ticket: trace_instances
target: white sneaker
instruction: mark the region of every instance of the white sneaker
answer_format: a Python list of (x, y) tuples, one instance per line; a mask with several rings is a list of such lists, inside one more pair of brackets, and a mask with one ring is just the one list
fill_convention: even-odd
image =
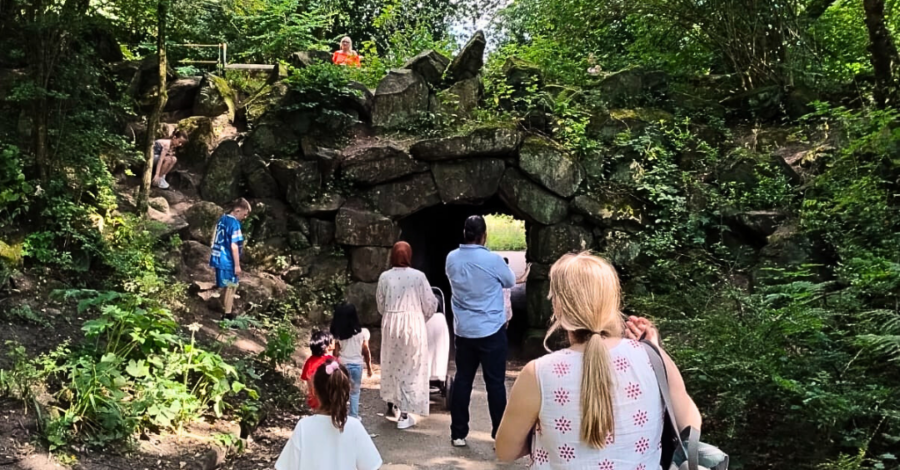
[(165, 179), (165, 177), (161, 177), (159, 181), (158, 186), (160, 189), (169, 189), (170, 186), (169, 185)]
[(466, 447), (467, 443), (465, 439), (453, 439), (451, 444), (455, 447)]
[(402, 430), (403, 429), (408, 429), (416, 424), (416, 420), (411, 414), (407, 414), (405, 419), (402, 418), (397, 421), (397, 428)]

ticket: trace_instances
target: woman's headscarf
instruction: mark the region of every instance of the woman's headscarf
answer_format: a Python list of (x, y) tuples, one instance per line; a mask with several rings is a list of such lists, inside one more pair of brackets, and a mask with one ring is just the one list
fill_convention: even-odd
[(411, 246), (406, 242), (401, 241), (394, 244), (391, 251), (390, 261), (392, 267), (410, 267), (411, 264), (412, 252)]

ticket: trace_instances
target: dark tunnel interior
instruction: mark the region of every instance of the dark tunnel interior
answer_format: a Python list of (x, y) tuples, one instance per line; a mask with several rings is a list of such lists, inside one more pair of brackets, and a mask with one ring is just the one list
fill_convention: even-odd
[[(452, 320), (451, 289), (444, 268), (447, 255), (462, 243), (464, 221), (471, 215), (511, 214), (504, 203), (496, 196), (481, 204), (453, 204), (433, 206), (418, 212), (400, 221), (401, 239), (411, 245), (413, 253), (412, 267), (424, 272), (432, 286), (440, 288), (444, 293), (448, 320), (452, 332)], [(508, 333), (511, 344), (517, 343), (527, 328), (526, 312), (514, 309), (514, 314), (509, 326)]]

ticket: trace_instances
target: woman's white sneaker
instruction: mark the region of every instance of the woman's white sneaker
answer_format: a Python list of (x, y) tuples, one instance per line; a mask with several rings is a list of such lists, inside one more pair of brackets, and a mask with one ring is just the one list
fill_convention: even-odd
[(408, 429), (416, 424), (415, 418), (410, 414), (406, 414), (405, 418), (401, 417), (397, 422), (397, 429)]
[(453, 439), (451, 444), (455, 447), (466, 447), (467, 445), (466, 439), (462, 438), (460, 439)]

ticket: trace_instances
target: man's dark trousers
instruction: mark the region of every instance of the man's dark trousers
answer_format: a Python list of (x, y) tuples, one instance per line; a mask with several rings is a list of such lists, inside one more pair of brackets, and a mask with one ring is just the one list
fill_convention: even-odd
[(455, 352), (456, 371), (451, 400), (451, 439), (466, 438), (469, 432), (469, 408), (474, 379), (479, 365), (481, 365), (487, 393), (489, 409), (492, 423), (491, 437), (495, 436), (507, 404), (505, 381), (508, 346), (505, 326), (497, 332), (487, 337), (474, 339), (459, 337), (455, 338), (456, 354)]

